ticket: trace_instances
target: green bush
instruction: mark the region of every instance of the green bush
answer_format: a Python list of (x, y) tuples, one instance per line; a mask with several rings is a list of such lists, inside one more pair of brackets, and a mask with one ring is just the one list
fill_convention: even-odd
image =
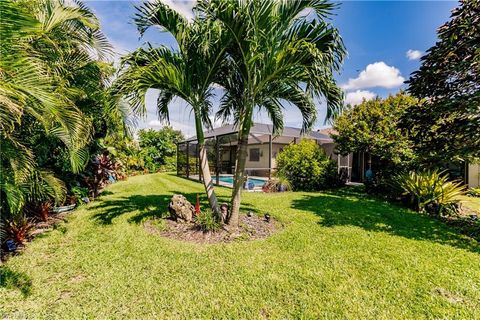
[(459, 200), (459, 196), (463, 194), (465, 189), (461, 182), (449, 181), (448, 176), (445, 172), (434, 171), (426, 170), (428, 171), (412, 172), (398, 175), (393, 178), (396, 185), (401, 191), (403, 195), (409, 197), (416, 210), (420, 212), (427, 212), (433, 214), (453, 213)]
[(209, 210), (207, 210), (207, 211), (199, 213), (195, 218), (195, 223), (201, 230), (205, 232), (216, 231), (221, 228), (221, 223), (217, 220), (213, 213)]
[(281, 151), (276, 158), (278, 174), (286, 178), (290, 183), (293, 190), (297, 190), (312, 191), (324, 188), (336, 186), (338, 179), (336, 162), (329, 159), (322, 148), (314, 140), (303, 139), (299, 144), (290, 144)]

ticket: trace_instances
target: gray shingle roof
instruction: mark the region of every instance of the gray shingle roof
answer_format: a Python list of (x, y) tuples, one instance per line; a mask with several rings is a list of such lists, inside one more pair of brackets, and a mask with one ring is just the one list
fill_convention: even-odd
[[(296, 138), (305, 137), (316, 140), (318, 140), (324, 143), (333, 143), (333, 139), (332, 139), (327, 135), (316, 131), (312, 131), (306, 134), (302, 135), (301, 133), (301, 129), (292, 127), (284, 127), (284, 130), (280, 136)], [(238, 132), (237, 129), (234, 125), (226, 125), (205, 132), (205, 138), (209, 138)], [(255, 123), (250, 132), (253, 135), (268, 135), (272, 134), (273, 127), (271, 124)], [(194, 136), (184, 141), (195, 141), (196, 137)]]

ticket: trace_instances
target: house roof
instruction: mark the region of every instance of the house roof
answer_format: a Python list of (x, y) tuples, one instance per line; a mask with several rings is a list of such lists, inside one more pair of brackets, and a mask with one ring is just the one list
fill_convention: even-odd
[[(319, 141), (323, 143), (333, 143), (333, 139), (332, 139), (327, 135), (323, 133), (317, 131), (313, 131), (306, 134), (301, 134), (301, 129), (292, 127), (284, 127), (283, 132), (276, 137), (283, 137), (296, 138), (305, 137)], [(209, 138), (221, 136), (239, 132), (234, 125), (229, 124), (205, 132), (205, 138)], [(253, 136), (273, 135), (273, 125), (269, 124), (258, 123), (254, 123), (250, 131), (250, 135)], [(196, 141), (196, 136), (194, 136), (184, 141)]]
[(333, 134), (338, 134), (338, 132), (334, 129), (330, 127), (329, 128), (325, 128), (317, 130), (317, 132), (324, 134), (330, 137)]

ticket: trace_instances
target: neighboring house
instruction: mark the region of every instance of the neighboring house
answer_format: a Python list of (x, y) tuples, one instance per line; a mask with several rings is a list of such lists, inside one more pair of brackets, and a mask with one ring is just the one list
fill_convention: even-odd
[[(328, 135), (314, 131), (302, 136), (300, 129), (291, 127), (285, 127), (281, 135), (273, 135), (272, 130), (272, 125), (267, 124), (255, 123), (251, 130), (247, 152), (248, 154), (245, 169), (248, 176), (268, 178), (276, 169), (276, 156), (284, 147), (291, 143), (297, 143), (303, 138), (315, 140), (325, 151), (327, 155), (338, 162), (340, 167), (344, 167), (351, 171), (351, 156), (346, 157), (338, 156), (334, 153), (334, 143), (332, 138)], [(232, 125), (228, 125), (205, 132), (206, 143), (210, 169), (216, 180), (217, 184), (222, 180), (222, 176), (233, 175), (235, 166), (235, 156), (237, 148), (237, 129)], [(199, 179), (200, 175), (197, 142), (195, 136), (177, 144), (177, 149), (177, 174), (190, 178)]]

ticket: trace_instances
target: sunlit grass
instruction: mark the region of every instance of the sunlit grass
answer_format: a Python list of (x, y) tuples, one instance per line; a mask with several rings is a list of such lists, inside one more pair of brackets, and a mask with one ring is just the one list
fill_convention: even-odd
[[(66, 224), (29, 244), (25, 254), (9, 259), (1, 274), (9, 279), (0, 280), (0, 315), (7, 318), (52, 318), (63, 319), (96, 318), (140, 319), (153, 318), (229, 318), (340, 318), (363, 319), (448, 318), (471, 319), (480, 317), (480, 245), (473, 240), (458, 234), (440, 222), (387, 203), (367, 198), (353, 189), (319, 193), (288, 193), (278, 194), (244, 193), (244, 207), (261, 214), (268, 212), (286, 225), (280, 232), (264, 240), (236, 242), (228, 244), (201, 245), (176, 241), (147, 233), (141, 224), (145, 219), (165, 213), (169, 199), (173, 193), (183, 193), (193, 202), (197, 192), (203, 194), (201, 184), (166, 174), (157, 174), (137, 177), (112, 185), (101, 199), (73, 213)], [(227, 200), (231, 190), (218, 188), (222, 201)], [(207, 200), (202, 195), (203, 207)]]

